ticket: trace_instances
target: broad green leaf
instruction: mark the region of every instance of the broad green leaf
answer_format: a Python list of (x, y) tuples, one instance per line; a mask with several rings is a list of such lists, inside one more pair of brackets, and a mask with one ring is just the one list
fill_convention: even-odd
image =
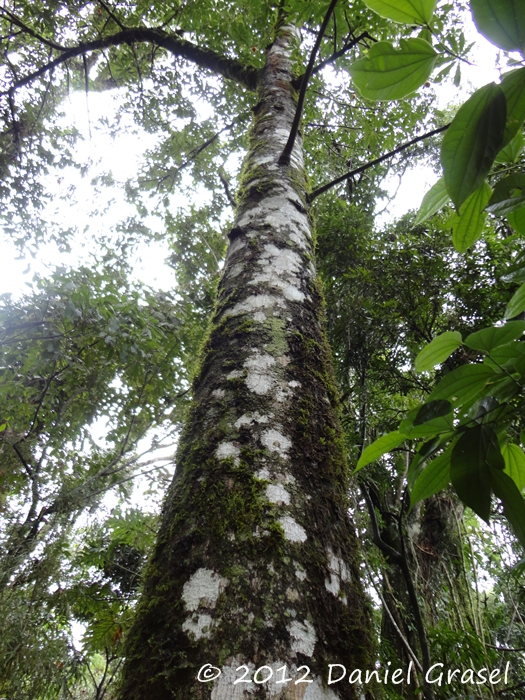
[(509, 223), (515, 231), (521, 235), (525, 236), (525, 207), (523, 207), (510, 213), (507, 217)]
[(439, 364), (448, 358), (452, 353), (456, 349), (462, 344), (462, 337), (460, 333), (456, 331), (447, 331), (434, 338), (431, 342), (420, 351), (415, 360), (415, 368), (417, 372), (433, 369), (435, 365)]
[(525, 118), (525, 67), (506, 74), (503, 78), (500, 86), (506, 98), (506, 124), (503, 141), (503, 147), (511, 142), (521, 129)]
[(438, 0), (364, 0), (365, 4), (372, 10), (382, 17), (389, 19), (395, 22), (406, 24), (428, 24), (431, 19)]
[(507, 306), (504, 317), (506, 319), (512, 318), (516, 316), (520, 313), (525, 310), (525, 282), (518, 289), (512, 297)]
[(430, 419), (424, 423), (417, 425), (412, 424), (412, 423), (404, 425), (404, 420), (400, 426), (399, 431), (404, 433), (408, 439), (425, 438), (429, 438), (436, 435), (444, 433), (453, 432), (454, 428), (453, 414), (451, 412), (450, 414)]
[(503, 144), (503, 137), (506, 121), (506, 103), (504, 94), (500, 86), (490, 83), (477, 91), (462, 105), (445, 134), (441, 148), (441, 158), (447, 190), (455, 206), (459, 209), (463, 203), (480, 185), (490, 170), (496, 156)]
[(470, 4), (474, 22), (478, 30), (482, 34), (491, 42), (501, 49), (508, 51), (518, 51), (525, 54), (525, 3), (521, 0), (471, 0)]
[(442, 177), (437, 181), (425, 195), (422, 202), (414, 223), (416, 225), (421, 223), (430, 217), (438, 211), (450, 201), (444, 178)]
[(525, 140), (522, 133), (518, 132), (510, 142), (500, 151), (496, 157), (495, 162), (500, 163), (515, 163), (517, 162), (525, 144)]
[[(514, 342), (499, 346), (491, 351), (490, 355), (490, 359), (497, 364), (498, 368), (505, 368), (511, 372), (516, 363), (525, 357), (525, 343), (519, 342)], [(518, 321), (519, 322), (508, 322), (511, 323), (522, 323)], [(489, 358), (485, 358), (486, 362)]]
[(429, 396), (428, 401), (439, 399), (448, 399), (455, 406), (460, 406), (467, 403), (478, 395), (485, 387), (489, 381), (497, 377), (497, 374), (489, 367), (483, 364), (468, 364), (460, 367), (447, 374), (439, 383)]
[(517, 486), (512, 478), (504, 472), (497, 469), (490, 469), (490, 482), (496, 496), (502, 501), (504, 514), (511, 525), (520, 543), (525, 547), (525, 502)]
[(412, 509), (418, 502), (435, 494), (447, 487), (450, 482), (450, 470), (452, 447), (449, 448), (426, 466), (418, 476), (410, 493), (410, 508)]
[(350, 66), (349, 71), (360, 94), (365, 98), (373, 100), (393, 100), (402, 98), (413, 92), (427, 80), (433, 68), (438, 55), (429, 43), (422, 39), (413, 38), (400, 40), (400, 47), (396, 48), (388, 42), (383, 41), (375, 43), (370, 49), (366, 56), (357, 60)]
[(461, 436), (452, 450), (450, 468), (450, 479), (460, 499), (483, 519), (488, 522), (490, 516), (491, 498), (491, 484), (489, 476), (489, 466), (494, 467), (494, 472), (504, 468), (504, 462), (500, 452), (496, 434), (491, 425), (477, 425), (468, 430)]
[(525, 331), (525, 321), (511, 321), (500, 327), (492, 327), (484, 329), (470, 335), (465, 339), (464, 344), (473, 349), (489, 354), (496, 348), (500, 346), (508, 343), (520, 337)]
[(463, 253), (467, 251), (478, 239), (481, 235), (486, 217), (484, 210), (491, 197), (492, 191), (488, 183), (484, 182), (461, 206), (460, 213), (454, 223), (453, 233), (452, 237), (454, 246), (458, 252)]
[(525, 174), (513, 174), (499, 181), (496, 185), (487, 207), (487, 211), (500, 215), (505, 215), (510, 213), (525, 206)]
[(502, 454), (505, 461), (505, 473), (509, 475), (515, 483), (521, 493), (525, 487), (525, 455), (522, 449), (517, 444), (504, 444), (501, 449)]
[(397, 447), (406, 440), (406, 436), (397, 431), (393, 431), (383, 436), (370, 445), (364, 450), (359, 459), (355, 471), (357, 471), (368, 464), (374, 461), (386, 453)]
[(440, 433), (450, 432), (454, 430), (452, 407), (449, 401), (445, 400), (436, 400), (421, 406), (411, 411), (408, 415), (401, 423), (399, 427), (399, 431), (411, 439), (423, 437), (431, 437)]

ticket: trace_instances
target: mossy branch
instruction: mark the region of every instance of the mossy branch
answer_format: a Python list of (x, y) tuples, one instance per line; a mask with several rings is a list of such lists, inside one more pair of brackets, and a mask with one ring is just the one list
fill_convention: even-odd
[(83, 42), (68, 48), (62, 48), (59, 56), (42, 66), (37, 70), (14, 82), (8, 90), (0, 93), (4, 95), (11, 95), (18, 89), (31, 83), (38, 78), (73, 58), (113, 46), (138, 43), (149, 43), (162, 48), (174, 55), (185, 59), (200, 67), (226, 78), (234, 80), (251, 90), (256, 90), (258, 78), (258, 70), (251, 66), (247, 66), (236, 60), (225, 57), (212, 50), (198, 46), (173, 34), (168, 33), (160, 28), (137, 27), (123, 30), (108, 36), (88, 42)]

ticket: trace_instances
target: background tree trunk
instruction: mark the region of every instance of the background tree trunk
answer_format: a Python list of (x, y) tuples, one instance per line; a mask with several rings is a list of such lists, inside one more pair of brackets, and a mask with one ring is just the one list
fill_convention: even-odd
[[(347, 669), (374, 667), (367, 602), (360, 583), (357, 540), (348, 515), (346, 462), (336, 412), (336, 396), (328, 347), (324, 336), (322, 300), (313, 263), (311, 223), (307, 212), (301, 138), (297, 138), (289, 167), (277, 164), (295, 114), (290, 55), (298, 34), (293, 26), (282, 26), (267, 53), (266, 65), (259, 80), (258, 97), (231, 240), (210, 332), (194, 387), (194, 404), (179, 446), (176, 475), (165, 503), (157, 546), (148, 570), (136, 620), (127, 643), (127, 659), (120, 694), (122, 700), (204, 699), (227, 700), (244, 697), (244, 689), (257, 689), (254, 697), (311, 699), (355, 698), (359, 690), (347, 681), (328, 687), (323, 682), (328, 663), (343, 663)], [(261, 685), (232, 684), (243, 675), (235, 670), (244, 663), (252, 672), (263, 665), (271, 666), (274, 678)], [(214, 682), (198, 682), (199, 668), (208, 663), (222, 670)], [(309, 684), (277, 683), (280, 678), (298, 679), (303, 663), (310, 667)], [(271, 673), (267, 668), (256, 677), (260, 681)]]

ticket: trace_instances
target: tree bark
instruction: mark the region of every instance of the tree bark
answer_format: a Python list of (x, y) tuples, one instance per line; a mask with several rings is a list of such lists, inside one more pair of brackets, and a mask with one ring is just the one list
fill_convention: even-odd
[[(146, 575), (143, 594), (127, 644), (126, 660), (119, 698), (125, 700), (278, 698), (300, 700), (356, 699), (368, 690), (346, 681), (326, 686), (328, 663), (340, 663), (350, 670), (375, 668), (368, 605), (360, 581), (357, 540), (347, 510), (348, 477), (337, 415), (337, 402), (329, 351), (324, 334), (322, 300), (314, 268), (311, 220), (308, 213), (301, 137), (297, 138), (287, 167), (278, 163), (294, 117), (296, 94), (292, 84), (291, 53), (298, 36), (295, 27), (286, 24), (278, 30), (259, 80), (258, 99), (238, 200), (239, 204), (210, 331), (194, 386), (194, 403), (179, 445), (176, 474), (165, 503), (157, 545)], [(215, 681), (201, 682), (196, 677), (205, 663), (220, 669)], [(261, 666), (269, 667), (256, 674), (257, 683), (233, 683), (243, 675), (242, 664), (249, 668), (248, 681)], [(304, 674), (300, 666), (309, 666), (308, 683), (293, 683)]]

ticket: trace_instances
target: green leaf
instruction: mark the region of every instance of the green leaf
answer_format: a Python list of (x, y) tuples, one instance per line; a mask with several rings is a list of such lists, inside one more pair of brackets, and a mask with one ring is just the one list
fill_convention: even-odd
[(509, 144), (521, 129), (525, 118), (525, 67), (511, 72), (504, 75), (500, 86), (505, 96), (507, 109), (506, 124), (503, 141), (503, 146)]
[(409, 414), (400, 424), (399, 431), (411, 439), (422, 437), (431, 437), (437, 434), (454, 431), (452, 407), (449, 401), (445, 400), (437, 400), (425, 404), (413, 410)]
[(374, 461), (386, 453), (397, 447), (406, 440), (406, 436), (397, 431), (393, 431), (383, 436), (367, 447), (362, 453), (357, 464), (355, 471), (357, 471), (368, 464)]
[(515, 317), (525, 309), (525, 282), (518, 289), (512, 297), (507, 306), (504, 317), (506, 319)]
[(525, 205), (525, 174), (518, 173), (506, 177), (498, 182), (495, 187), (487, 207), (487, 211), (500, 215), (505, 215)]
[(454, 246), (458, 252), (463, 253), (467, 251), (481, 235), (486, 217), (484, 210), (492, 194), (492, 189), (485, 181), (464, 203), (461, 207), (459, 215), (454, 222), (453, 233), (452, 237)]
[(417, 372), (433, 369), (435, 365), (439, 364), (448, 358), (452, 353), (456, 349), (462, 344), (462, 337), (460, 333), (456, 331), (447, 331), (434, 338), (431, 342), (420, 351), (415, 360), (415, 368)]
[(458, 210), (465, 201), (480, 185), (490, 170), (496, 156), (503, 144), (503, 137), (506, 121), (506, 103), (504, 94), (500, 86), (490, 83), (477, 91), (462, 105), (445, 134), (441, 149), (441, 160), (448, 192)]
[(410, 509), (412, 509), (418, 502), (435, 494), (447, 487), (450, 482), (450, 471), (452, 447), (448, 449), (427, 465), (419, 475), (415, 482), (410, 494)]
[(496, 157), (495, 162), (500, 163), (508, 163), (512, 164), (517, 162), (525, 144), (525, 140), (522, 133), (518, 132), (510, 142), (500, 151)]
[[(499, 370), (500, 367), (512, 371), (518, 361), (525, 357), (525, 343), (519, 342), (514, 342), (499, 346), (491, 351), (490, 360), (496, 362)], [(519, 322), (508, 322), (511, 323), (522, 323), (518, 321)], [(484, 360), (487, 361), (489, 357)]]
[(403, 98), (411, 93), (426, 82), (433, 68), (438, 55), (429, 43), (421, 38), (401, 39), (399, 50), (388, 42), (383, 41), (375, 43), (370, 49), (366, 56), (355, 61), (349, 68), (349, 72), (353, 79), (356, 87), (363, 97), (373, 100), (393, 100)]
[(492, 327), (484, 329), (470, 335), (465, 339), (464, 344), (473, 349), (485, 353), (490, 354), (492, 350), (500, 346), (508, 343), (520, 337), (525, 331), (525, 321), (511, 321), (500, 327)]
[(471, 0), (471, 9), (475, 25), (480, 33), (484, 35), (487, 39), (501, 49), (508, 51), (518, 51), (525, 54), (525, 3), (521, 0)]
[(425, 195), (422, 202), (414, 223), (416, 225), (421, 223), (430, 217), (438, 211), (450, 201), (444, 178), (442, 177), (437, 181)]
[(382, 17), (389, 19), (395, 22), (406, 24), (428, 24), (432, 17), (438, 0), (364, 0), (365, 4), (372, 10)]
[(507, 217), (509, 223), (515, 231), (521, 235), (525, 236), (525, 207), (523, 207), (510, 213)]
[(439, 383), (429, 396), (428, 401), (439, 399), (449, 399), (454, 406), (460, 406), (475, 398), (485, 387), (491, 379), (494, 379), (498, 375), (490, 368), (483, 364), (468, 364), (460, 367), (447, 374)]
[(494, 467), (494, 472), (504, 468), (504, 462), (500, 452), (496, 434), (491, 425), (478, 425), (467, 431), (461, 436), (452, 450), (450, 468), (450, 475), (451, 481), (460, 499), (483, 519), (488, 522), (490, 516), (491, 500), (491, 482), (489, 476), (489, 466)]
[(490, 469), (490, 482), (496, 496), (502, 501), (504, 514), (511, 525), (520, 543), (525, 547), (525, 501), (513, 479), (504, 472), (496, 469)]
[(505, 461), (505, 473), (509, 475), (515, 483), (519, 491), (522, 492), (525, 487), (525, 455), (522, 449), (517, 444), (504, 444), (501, 449), (503, 457)]

